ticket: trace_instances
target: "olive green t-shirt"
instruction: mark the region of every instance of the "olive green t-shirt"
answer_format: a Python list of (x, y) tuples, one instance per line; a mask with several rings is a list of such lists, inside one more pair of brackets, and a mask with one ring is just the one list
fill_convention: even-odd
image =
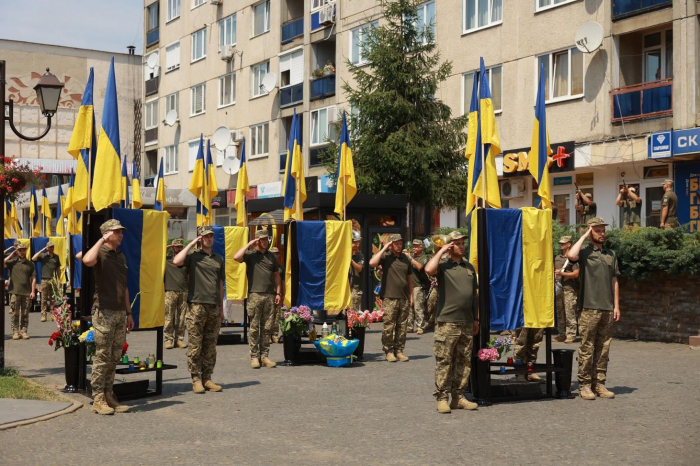
[(184, 266), (187, 270), (188, 276), (188, 296), (187, 301), (190, 303), (211, 304), (222, 305), (222, 299), (220, 295), (220, 283), (225, 279), (225, 270), (223, 258), (215, 252), (210, 255), (200, 249), (187, 255)]
[[(420, 271), (414, 267), (411, 261), (411, 267), (413, 279), (413, 287), (422, 287), (427, 281), (427, 276), (423, 267)], [(413, 257), (415, 261), (425, 266), (428, 262), (428, 258), (426, 254), (421, 254), (421, 255)]]
[[(577, 279), (565, 278), (567, 279), (562, 278), (562, 287), (575, 291), (578, 289), (579, 280)], [(554, 262), (554, 266), (555, 270), (561, 271), (565, 264), (567, 259), (565, 255), (556, 255)], [(578, 263), (572, 263), (570, 260), (563, 272), (569, 273), (573, 272), (579, 269)]]
[(164, 280), (165, 291), (175, 291), (179, 292), (188, 291), (187, 270), (184, 266), (179, 267), (174, 265), (172, 261), (167, 261)]
[(41, 276), (42, 280), (49, 280), (55, 278), (57, 274), (60, 274), (61, 263), (59, 258), (57, 254), (50, 255), (46, 253), (42, 253), (37, 260), (42, 264), (42, 269)]
[(597, 205), (594, 201), (587, 205), (580, 200), (580, 204), (582, 208), (581, 219), (579, 223), (586, 224), (588, 220), (593, 219), (591, 218), (597, 217)]
[(31, 283), (31, 279), (35, 274), (35, 265), (31, 260), (27, 259), (20, 261), (17, 257), (10, 259), (7, 263), (7, 267), (9, 271), (9, 277), (10, 281), (8, 291), (10, 294), (14, 294), (22, 296), (28, 296), (32, 293)]
[(412, 268), (409, 260), (402, 252), (397, 256), (388, 251), (381, 259), (379, 264), (382, 268), (381, 287), (380, 296), (383, 300), (384, 298), (397, 299), (409, 299), (408, 281), (408, 277), (412, 272)]
[(276, 286), (273, 272), (279, 272), (279, 264), (275, 255), (268, 251), (262, 253), (257, 250), (247, 250), (244, 256), (244, 262), (246, 265), (246, 270), (248, 281), (248, 293), (276, 293)]
[(477, 314), (477, 281), (475, 269), (464, 258), (458, 263), (449, 258), (448, 260), (439, 264), (436, 276), (438, 283), (438, 313), (437, 322), (464, 323), (473, 323)]
[(612, 278), (620, 275), (617, 257), (614, 251), (604, 248), (600, 250), (590, 244), (580, 251), (578, 263), (580, 268), (580, 287), (578, 303), (578, 309), (589, 309), (605, 311), (612, 311), (614, 307), (614, 298), (612, 288)]
[(126, 312), (126, 300), (127, 276), (128, 269), (126, 259), (124, 255), (118, 248), (114, 250), (102, 245), (98, 253), (97, 261), (94, 267), (95, 283), (95, 289), (93, 305), (93, 309), (101, 309), (121, 311)]
[(630, 199), (626, 199), (622, 201), (623, 215), (623, 225), (630, 225), (637, 224), (641, 225), (641, 209), (642, 205), (641, 198), (639, 202)]
[(672, 191), (666, 191), (663, 196), (662, 201), (662, 207), (668, 207), (668, 214), (667, 218), (675, 218), (677, 215), (677, 198), (676, 194)]
[[(350, 275), (351, 287), (355, 289), (362, 289), (362, 273), (357, 273), (351, 263), (350, 270)], [(360, 252), (352, 255), (352, 260), (358, 264), (364, 266), (365, 262), (364, 255)]]

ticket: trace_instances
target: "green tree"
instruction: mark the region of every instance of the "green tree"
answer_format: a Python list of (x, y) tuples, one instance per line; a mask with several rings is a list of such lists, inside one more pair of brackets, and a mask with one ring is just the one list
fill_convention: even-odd
[[(349, 121), (354, 163), (359, 192), (378, 194), (406, 194), (411, 202), (435, 208), (445, 206), (457, 207), (465, 200), (467, 166), (463, 151), (466, 135), (464, 131), (467, 121), (466, 117), (451, 118), (451, 108), (436, 97), (440, 84), (450, 76), (452, 69), (451, 61), (441, 62), (432, 29), (418, 26), (417, 6), (421, 0), (381, 0), (383, 16), (378, 27), (370, 27), (364, 35), (360, 50), (367, 66), (354, 66), (348, 61), (355, 87), (345, 81), (343, 88), (354, 111)], [(329, 174), (336, 174), (337, 144), (332, 144), (320, 157)]]

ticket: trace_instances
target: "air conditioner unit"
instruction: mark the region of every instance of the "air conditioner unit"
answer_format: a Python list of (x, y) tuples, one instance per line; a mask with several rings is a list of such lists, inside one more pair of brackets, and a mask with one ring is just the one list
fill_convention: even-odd
[(232, 131), (232, 139), (235, 143), (235, 141), (240, 141), (242, 140), (244, 136), (242, 131)]
[(516, 179), (510, 180), (505, 180), (499, 181), (500, 194), (502, 199), (510, 199), (521, 198), (525, 196), (525, 184), (524, 180), (520, 179)]
[(218, 5), (222, 3), (222, 0), (209, 0), (210, 4), (214, 5)]
[(334, 7), (333, 3), (325, 6), (320, 10), (319, 15), (319, 24), (329, 24), (334, 22)]
[(222, 46), (219, 52), (220, 58), (225, 61), (231, 61), (236, 51), (236, 49), (231, 45), (225, 45), (223, 46)]

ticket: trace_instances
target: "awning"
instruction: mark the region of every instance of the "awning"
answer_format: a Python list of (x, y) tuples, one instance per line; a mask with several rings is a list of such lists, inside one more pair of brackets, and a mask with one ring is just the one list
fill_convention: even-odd
[[(285, 224), (284, 219), (284, 209), (278, 209), (273, 211), (266, 213), (261, 214), (260, 216), (253, 220), (248, 223), (248, 226), (280, 225)], [(304, 208), (302, 212), (307, 213), (316, 210), (318, 208)]]

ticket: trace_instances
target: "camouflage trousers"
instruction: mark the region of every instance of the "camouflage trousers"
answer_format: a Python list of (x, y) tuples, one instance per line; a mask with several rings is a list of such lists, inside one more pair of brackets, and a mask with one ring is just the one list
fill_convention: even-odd
[(28, 323), (29, 311), (32, 305), (32, 301), (29, 296), (10, 294), (10, 310), (12, 333), (18, 333), (19, 331), (26, 332), (28, 329)]
[(428, 296), (427, 305), (426, 326), (431, 326), (435, 324), (435, 320), (437, 316), (438, 295), (438, 291), (436, 287), (433, 287)]
[(409, 311), (409, 301), (405, 299), (399, 299), (385, 298), (383, 301), (383, 310), (384, 312), (383, 321), (382, 344), (384, 353), (397, 353), (402, 352), (405, 347), (407, 326), (407, 322)]
[(216, 362), (217, 352), (216, 346), (222, 320), (222, 310), (219, 304), (189, 303), (189, 309), (186, 316), (187, 328), (189, 342), (187, 353), (188, 369), (193, 379), (200, 378), (204, 381), (211, 379)]
[(46, 317), (47, 313), (51, 315), (55, 304), (54, 291), (54, 287), (61, 286), (56, 279), (42, 279), (41, 288), (40, 287), (41, 295), (41, 313), (42, 317)]
[(355, 311), (362, 312), (362, 301), (363, 293), (361, 289), (354, 286), (351, 290), (352, 307)]
[(593, 386), (597, 383), (605, 384), (609, 355), (610, 344), (612, 339), (613, 323), (613, 311), (601, 311), (589, 309), (583, 309), (579, 321), (579, 326), (581, 337), (578, 359), (579, 365), (578, 378), (579, 386), (588, 385)]
[(453, 399), (463, 396), (464, 390), (468, 382), (471, 369), (471, 358), (473, 346), (473, 325), (465, 323), (448, 323), (438, 322), (435, 329), (433, 350), (436, 361), (435, 376), (435, 384), (436, 388), (433, 394), (439, 401), (443, 400), (447, 401), (451, 392)]
[(521, 361), (524, 365), (530, 362), (536, 363), (537, 359), (538, 350), (543, 338), (544, 330), (535, 328), (518, 328), (515, 332), (516, 343), (514, 349), (514, 358)]
[(668, 217), (666, 221), (664, 227), (664, 229), (673, 229), (679, 226), (679, 223), (677, 217)]
[(273, 302), (274, 310), (273, 310), (271, 335), (277, 336), (280, 332), (280, 326), (279, 319), (282, 315), (281, 312), (281, 308), (282, 304), (278, 305), (274, 305), (274, 300)]
[(249, 334), (250, 358), (255, 359), (269, 356), (271, 337), (274, 320), (276, 316), (274, 300), (275, 295), (270, 293), (250, 293), (247, 302), (247, 306), (250, 323)]
[(184, 340), (186, 316), (188, 310), (187, 295), (187, 291), (165, 291), (165, 311), (164, 334), (165, 342), (173, 343)]
[(407, 328), (412, 331), (425, 328), (425, 313), (426, 309), (425, 302), (425, 293), (422, 287), (413, 287), (413, 307), (409, 308), (409, 313), (407, 323)]
[(563, 336), (565, 333), (567, 338), (572, 339), (576, 338), (577, 330), (576, 308), (577, 302), (577, 294), (573, 289), (567, 288), (563, 288), (560, 294), (556, 296), (557, 322), (558, 333)]
[(91, 384), (93, 397), (105, 393), (111, 392), (114, 383), (116, 367), (121, 358), (123, 346), (126, 339), (126, 327), (127, 317), (125, 311), (120, 311), (101, 309), (93, 309), (92, 321), (94, 329), (94, 336), (96, 351), (93, 361), (92, 368)]

